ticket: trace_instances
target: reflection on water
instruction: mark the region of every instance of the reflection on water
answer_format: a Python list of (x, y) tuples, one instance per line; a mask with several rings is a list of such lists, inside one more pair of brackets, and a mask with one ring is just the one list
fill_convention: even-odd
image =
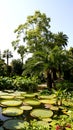
[(5, 120), (10, 119), (10, 118), (3, 115), (2, 114), (2, 108), (0, 106), (0, 120), (5, 121)]

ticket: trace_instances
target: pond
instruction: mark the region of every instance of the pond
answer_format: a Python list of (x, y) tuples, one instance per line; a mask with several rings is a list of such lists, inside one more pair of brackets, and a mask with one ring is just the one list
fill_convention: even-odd
[[(14, 128), (15, 127), (11, 126), (10, 121), (15, 125), (14, 122), (17, 123), (17, 120), (30, 122), (32, 120), (36, 119), (38, 121), (42, 121), (46, 122), (52, 126), (52, 124), (55, 128), (56, 124), (57, 124), (61, 122), (62, 124), (62, 119), (64, 124), (64, 120), (66, 124), (66, 121), (72, 123), (71, 121), (73, 121), (73, 102), (68, 99), (67, 98), (67, 102), (64, 98), (63, 100), (63, 104), (61, 105), (59, 105), (59, 101), (57, 106), (56, 104), (56, 96), (55, 94), (41, 95), (40, 92), (35, 93), (31, 93), (15, 91), (16, 92), (8, 91), (4, 92), (0, 91), (0, 130), (13, 130)], [(14, 129), (17, 130), (20, 128), (16, 128)], [(12, 128), (10, 127), (14, 127)]]

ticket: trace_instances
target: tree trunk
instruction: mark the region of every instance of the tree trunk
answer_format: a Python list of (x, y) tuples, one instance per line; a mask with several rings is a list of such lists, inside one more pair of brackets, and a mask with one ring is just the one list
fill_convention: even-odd
[(52, 88), (52, 80), (51, 73), (48, 69), (47, 72), (47, 86), (50, 91)]
[(52, 69), (53, 73), (53, 80), (57, 80), (56, 69), (54, 68)]
[(61, 67), (59, 63), (59, 80), (61, 77)]

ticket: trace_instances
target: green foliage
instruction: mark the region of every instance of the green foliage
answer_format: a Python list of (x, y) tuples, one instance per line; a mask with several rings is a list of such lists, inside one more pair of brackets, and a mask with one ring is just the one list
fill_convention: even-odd
[(2, 76), (6, 75), (6, 65), (3, 59), (0, 59), (0, 76)]
[(2, 77), (1, 75), (0, 80), (0, 89), (3, 90), (8, 89), (12, 89), (13, 87), (12, 82), (13, 84), (13, 79), (9, 77)]
[(49, 130), (49, 124), (47, 122), (41, 121), (40, 122), (36, 120), (32, 120), (30, 123), (29, 129), (27, 130)]
[(18, 77), (0, 77), (0, 88), (1, 90), (10, 89), (16, 90), (29, 91), (35, 91), (37, 88), (37, 81), (36, 77), (34, 77), (30, 78), (17, 76)]
[(64, 80), (64, 81), (57, 82), (56, 85), (56, 89), (58, 90), (59, 89), (63, 89), (61, 90), (67, 89), (69, 91), (73, 90), (73, 83), (69, 82), (68, 80)]
[(14, 81), (13, 86), (16, 86), (16, 89), (21, 90), (28, 91), (32, 91), (36, 90), (37, 84), (36, 78), (34, 77), (30, 78), (24, 77), (16, 77), (16, 79)]
[(12, 73), (10, 74), (15, 75), (21, 75), (22, 73), (22, 63), (20, 59), (16, 59), (18, 60), (12, 60), (11, 64), (12, 68)]

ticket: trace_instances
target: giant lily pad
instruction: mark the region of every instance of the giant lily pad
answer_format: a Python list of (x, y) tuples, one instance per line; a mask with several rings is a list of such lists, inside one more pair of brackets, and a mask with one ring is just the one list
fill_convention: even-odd
[(59, 109), (59, 107), (55, 106), (52, 105), (50, 108), (52, 110), (58, 111)]
[(15, 96), (21, 96), (22, 95), (23, 96), (27, 93), (25, 92), (19, 91), (15, 91), (14, 95), (15, 93)]
[(15, 97), (12, 95), (4, 95), (0, 96), (1, 99), (13, 99)]
[(32, 115), (30, 116), (41, 118), (45, 118), (52, 117), (53, 113), (51, 110), (41, 109), (35, 109), (33, 110), (32, 110), (30, 114)]
[(37, 100), (29, 99), (30, 100), (25, 99), (27, 100), (24, 100), (24, 103), (35, 106), (42, 104)]
[(28, 128), (29, 123), (25, 121), (25, 122), (22, 120), (14, 119), (9, 120), (5, 121), (3, 127), (8, 130), (19, 130), (26, 129), (26, 125)]
[(21, 100), (26, 98), (23, 96), (17, 96), (14, 98), (18, 99), (22, 99)]
[(51, 122), (53, 120), (50, 118), (43, 118), (42, 120), (45, 122)]
[(32, 108), (32, 106), (21, 106), (20, 109), (25, 110), (31, 110)]
[(23, 114), (23, 110), (20, 109), (15, 107), (6, 107), (8, 108), (4, 108), (2, 112), (2, 114), (3, 114), (7, 116), (17, 116)]
[(54, 94), (50, 94), (52, 95), (40, 95), (39, 98), (46, 99), (52, 99), (56, 97)]
[(1, 104), (5, 106), (18, 106), (22, 104), (22, 101), (18, 100), (5, 100), (1, 101)]
[(49, 99), (44, 99), (40, 100), (41, 103), (48, 104), (55, 104), (56, 102), (57, 101), (53, 99), (49, 100), (51, 99), (47, 100)]
[(24, 95), (26, 96), (24, 97), (31, 98), (36, 96), (36, 93), (28, 93)]
[(52, 110), (58, 111), (59, 109), (59, 107), (57, 106), (55, 106), (51, 104), (45, 104), (45, 108), (48, 108)]

